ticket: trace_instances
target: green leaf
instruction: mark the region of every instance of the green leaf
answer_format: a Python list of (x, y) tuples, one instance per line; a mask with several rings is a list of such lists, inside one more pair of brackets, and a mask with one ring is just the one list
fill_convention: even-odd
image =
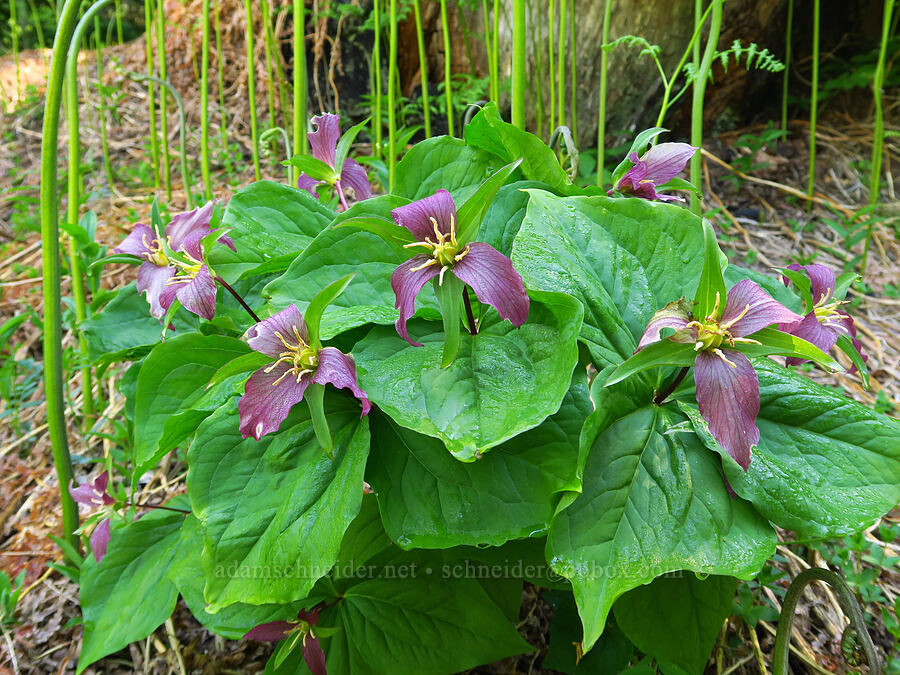
[(695, 296), (696, 306), (696, 316), (702, 318), (710, 316), (717, 310), (720, 316), (725, 307), (727, 294), (722, 269), (722, 254), (719, 248), (714, 231), (710, 222), (704, 218), (702, 222), (704, 246), (704, 263), (703, 270)]
[(314, 296), (307, 307), (304, 317), (311, 345), (317, 347), (321, 346), (319, 339), (319, 332), (322, 315), (329, 305), (337, 299), (349, 285), (355, 274), (350, 274), (327, 285)]
[(682, 207), (636, 199), (615, 199), (602, 196), (559, 198), (545, 192), (529, 190), (530, 197), (525, 218), (513, 246), (512, 261), (529, 288), (566, 292), (579, 300), (586, 311), (580, 338), (590, 349), (596, 367), (604, 375), (633, 355), (640, 337), (654, 313), (668, 303), (693, 294), (699, 279), (703, 253), (700, 221)]
[(545, 532), (561, 492), (581, 489), (577, 474), (578, 440), (583, 423), (592, 409), (583, 371), (581, 381), (573, 384), (558, 411), (537, 427), (508, 440), (474, 463), (462, 463), (453, 458), (440, 441), (398, 426), (387, 417), (377, 416), (372, 426), (373, 443), (366, 476), (377, 495), (385, 528), (391, 538), (404, 548), (445, 548), (460, 545), (499, 545), (511, 539), (536, 536)]
[(489, 244), (502, 253), (507, 256), (511, 255), (514, 239), (523, 221), (530, 196), (527, 189), (547, 189), (547, 185), (536, 181), (519, 181), (502, 187), (488, 208), (477, 234), (473, 240)]
[(614, 420), (600, 400), (581, 437), (582, 452), (587, 454), (583, 480), (583, 492), (552, 520), (548, 542), (548, 557), (555, 571), (571, 580), (584, 626), (584, 648), (588, 650), (602, 633), (608, 612), (617, 597), (668, 572), (683, 569), (705, 574), (721, 574), (751, 579), (774, 552), (776, 540), (774, 530), (748, 503), (731, 498), (722, 479), (719, 459), (706, 450), (672, 407), (642, 407)]
[(749, 470), (745, 472), (733, 462), (724, 459), (726, 454), (711, 437), (698, 413), (691, 418), (700, 438), (712, 449), (722, 454), (726, 476), (737, 494), (753, 503), (757, 510), (778, 526), (795, 531), (798, 537), (842, 537), (861, 530), (900, 502), (900, 424), (893, 420), (765, 359), (756, 359), (753, 364), (760, 381), (761, 409), (756, 421), (762, 438), (753, 453)]
[(636, 153), (641, 157), (647, 145), (656, 137), (667, 130), (660, 127), (652, 127), (641, 132), (636, 136), (625, 157), (617, 166), (614, 170), (612, 176), (612, 183), (615, 184), (634, 164), (626, 157), (632, 153)]
[(229, 201), (220, 226), (232, 228), (230, 235), (236, 247), (236, 252), (223, 245), (214, 246), (209, 258), (213, 269), (230, 283), (236, 280), (245, 272), (281, 256), (302, 251), (334, 218), (334, 213), (305, 191), (266, 180), (253, 183), (238, 191)]
[(356, 217), (344, 221), (334, 227), (351, 227), (372, 233), (380, 237), (388, 244), (393, 246), (399, 254), (406, 254), (403, 245), (414, 241), (412, 233), (407, 229), (384, 218), (376, 217)]
[(433, 280), (432, 286), (442, 312), (444, 333), (444, 345), (441, 357), (441, 367), (445, 368), (451, 365), (459, 350), (461, 331), (460, 321), (463, 311), (462, 293), (466, 292), (464, 283), (451, 274), (444, 279), (444, 283), (440, 284), (438, 280)]
[(611, 373), (605, 384), (609, 386), (618, 383), (634, 374), (650, 368), (665, 366), (676, 366), (687, 367), (693, 365), (696, 357), (694, 345), (690, 343), (680, 343), (664, 339), (648, 345), (621, 364)]
[(100, 266), (103, 266), (107, 264), (123, 264), (138, 265), (147, 261), (136, 256), (128, 254), (112, 254), (96, 260), (87, 267), (89, 272)]
[(749, 337), (762, 343), (761, 345), (755, 345), (751, 343), (736, 343), (733, 348), (750, 356), (767, 356), (771, 355), (790, 356), (811, 360), (833, 372), (843, 371), (844, 367), (823, 351), (811, 343), (794, 335), (781, 331), (774, 327), (767, 327), (749, 336)]
[(736, 578), (724, 576), (711, 576), (701, 581), (694, 573), (677, 572), (655, 579), (651, 584), (633, 589), (619, 599), (614, 608), (616, 621), (626, 636), (644, 653), (654, 657), (664, 675), (702, 675), (725, 619), (730, 615), (737, 584)]
[(461, 245), (472, 241), (479, 229), (487, 211), (497, 193), (522, 162), (520, 158), (495, 171), (488, 180), (483, 183), (474, 194), (467, 199), (458, 209), (458, 240)]
[(138, 375), (135, 402), (134, 432), (135, 440), (134, 454), (135, 480), (154, 465), (163, 456), (195, 431), (199, 422), (206, 418), (211, 411), (191, 409), (193, 405), (205, 392), (210, 378), (225, 364), (249, 352), (249, 347), (242, 341), (234, 338), (193, 333), (168, 339), (154, 348), (146, 358)]
[(223, 365), (211, 376), (206, 384), (207, 390), (231, 377), (257, 370), (271, 363), (273, 359), (267, 355), (254, 351), (250, 351), (234, 358)]
[(848, 356), (852, 363), (857, 369), (862, 380), (864, 387), (868, 390), (870, 386), (870, 380), (866, 363), (854, 345), (851, 338), (847, 335), (839, 335), (836, 346)]
[(525, 179), (539, 181), (547, 184), (553, 190), (561, 194), (566, 194), (574, 187), (560, 164), (555, 153), (539, 138), (512, 125), (503, 121), (495, 103), (489, 103), (477, 114), (465, 128), (465, 140), (469, 146), (491, 153), (507, 164), (521, 159), (520, 172)]
[[(166, 577), (175, 555), (182, 525), (185, 519), (183, 514), (156, 509), (121, 528), (113, 528), (106, 555), (98, 565), (91, 554), (82, 566), (80, 598), (84, 621), (84, 634), (77, 670), (78, 674), (97, 660), (149, 635), (170, 616), (175, 606), (178, 594), (176, 588)], [(168, 504), (173, 507), (186, 508), (186, 498), (177, 497)]]
[(446, 136), (439, 136), (424, 140), (414, 145), (396, 166), (395, 181), (395, 194), (413, 200), (417, 200), (432, 195), (439, 189), (446, 189), (451, 193), (455, 202), (461, 204), (478, 189), (479, 185), (487, 178), (493, 161), (489, 156), (466, 145), (463, 140)]
[[(160, 321), (149, 314), (149, 305), (142, 294), (137, 293), (135, 284), (132, 283), (119, 290), (113, 299), (100, 311), (78, 324), (88, 340), (89, 357), (92, 364), (134, 360), (148, 353), (155, 344), (160, 342), (162, 325)], [(200, 320), (194, 315), (186, 312), (172, 320), (175, 335), (197, 329)]]
[(785, 278), (791, 281), (795, 290), (800, 296), (807, 311), (812, 311), (814, 303), (811, 293), (811, 282), (808, 276), (804, 273), (797, 271), (784, 268), (777, 268), (777, 271)]
[(306, 597), (316, 581), (327, 573), (335, 562), (343, 533), (359, 510), (362, 497), (363, 473), (369, 446), (368, 420), (359, 418), (359, 405), (352, 397), (329, 391), (324, 404), (335, 445), (334, 461), (327, 458), (316, 440), (306, 404), (296, 405), (280, 430), (259, 440), (241, 438), (235, 401), (218, 410), (200, 426), (189, 451), (188, 488), (194, 513), (200, 519), (204, 545), (202, 565), (206, 579), (205, 598), (213, 613), (235, 603), (261, 604), (290, 602)]
[(339, 172), (342, 171), (345, 161), (353, 143), (359, 133), (369, 122), (371, 118), (367, 118), (353, 126), (344, 133), (340, 138), (336, 147), (335, 162), (335, 167)]
[(491, 448), (538, 424), (557, 410), (568, 388), (578, 356), (576, 340), (582, 313), (578, 302), (564, 294), (533, 292), (529, 320), (518, 329), (492, 312), (476, 336), (463, 333), (458, 355), (451, 366), (440, 368), (444, 334), (437, 323), (411, 322), (410, 332), (424, 347), (412, 347), (391, 328), (376, 328), (354, 348), (360, 384), (371, 399), (399, 425), (442, 440), (453, 455), (463, 461), (474, 461)]
[(298, 154), (283, 162), (286, 165), (294, 166), (314, 180), (318, 182), (323, 182), (333, 185), (340, 177), (339, 172), (325, 162), (307, 154)]
[(799, 313), (803, 310), (798, 296), (780, 280), (772, 275), (768, 275), (733, 264), (729, 263), (723, 273), (727, 288), (731, 288), (741, 280), (749, 279), (758, 285), (777, 301), (790, 309)]

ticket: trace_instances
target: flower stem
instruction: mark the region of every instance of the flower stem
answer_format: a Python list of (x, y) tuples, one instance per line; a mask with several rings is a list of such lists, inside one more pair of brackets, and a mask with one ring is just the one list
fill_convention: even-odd
[(187, 514), (191, 514), (191, 511), (163, 505), (143, 503), (131, 503), (129, 502), (125, 505), (129, 507), (142, 508), (146, 508), (164, 510)]
[(332, 461), (334, 460), (333, 447), (333, 442), (324, 409), (324, 386), (317, 383), (311, 383), (307, 388), (304, 394), (304, 400), (306, 400), (310, 411), (310, 416), (314, 432), (321, 446), (323, 451)]
[(471, 335), (476, 335), (478, 331), (477, 323), (474, 316), (470, 300), (468, 294), (467, 290), (464, 286), (462, 292), (464, 306), (465, 308), (468, 324), (468, 329)]
[(525, 86), (526, 76), (525, 72), (526, 28), (525, 0), (513, 0), (513, 38), (512, 61), (512, 90), (511, 94), (512, 122), (517, 128), (525, 130)]
[(256, 323), (260, 323), (261, 320), (237, 292), (226, 282), (219, 276), (215, 274), (214, 279), (228, 291), (248, 313), (254, 321)]
[(682, 367), (666, 388), (655, 395), (653, 399), (653, 403), (659, 406), (663, 404), (666, 400), (682, 382), (689, 371), (689, 367)]
[(335, 188), (338, 194), (341, 204), (346, 212), (349, 208), (349, 207), (345, 197), (342, 185), (339, 179), (335, 183)]

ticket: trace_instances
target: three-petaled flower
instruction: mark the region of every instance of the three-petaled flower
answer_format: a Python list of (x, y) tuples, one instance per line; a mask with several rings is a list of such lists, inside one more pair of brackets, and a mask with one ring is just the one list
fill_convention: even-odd
[[(216, 303), (216, 285), (211, 272), (203, 257), (202, 240), (214, 230), (209, 227), (216, 201), (212, 201), (203, 206), (174, 216), (162, 235), (144, 224), (138, 224), (114, 252), (132, 255), (145, 260), (139, 267), (137, 275), (137, 291), (145, 293), (153, 316), (162, 319), (176, 297), (187, 310), (208, 320), (214, 318)], [(217, 239), (234, 250), (234, 243), (226, 234)]]
[[(698, 320), (690, 315), (691, 305), (683, 300), (669, 305), (655, 315), (647, 327), (638, 345), (638, 351), (662, 339), (695, 345), (694, 376), (696, 387), (696, 397), (701, 415), (708, 423), (711, 434), (722, 447), (746, 471), (749, 467), (752, 449), (759, 441), (760, 433), (755, 421), (761, 407), (758, 378), (748, 357), (734, 348), (741, 344), (761, 344), (750, 336), (773, 324), (792, 323), (802, 318), (775, 300), (754, 282), (744, 279), (728, 290), (724, 309), (717, 292), (715, 304), (709, 315)], [(665, 338), (661, 338), (661, 330), (674, 329), (674, 333)]]
[[(70, 495), (76, 503), (87, 505), (96, 509), (107, 510), (115, 503), (115, 499), (107, 493), (109, 476), (108, 472), (104, 471), (92, 480), (83, 482), (76, 487), (70, 484), (69, 489)], [(91, 550), (97, 562), (101, 561), (105, 555), (110, 537), (110, 517), (105, 517), (94, 528), (89, 540)]]
[(643, 156), (639, 157), (635, 151), (627, 156), (633, 165), (615, 184), (607, 193), (612, 194), (616, 192), (648, 200), (671, 201), (683, 201), (681, 197), (658, 193), (657, 188), (668, 182), (682, 171), (698, 148), (685, 143), (660, 143), (650, 148)]
[(302, 400), (305, 392), (310, 384), (331, 384), (337, 388), (348, 388), (362, 403), (362, 417), (370, 411), (370, 403), (365, 393), (358, 387), (355, 363), (351, 357), (332, 347), (317, 348), (310, 340), (306, 324), (298, 308), (292, 305), (251, 327), (246, 334), (251, 348), (274, 359), (272, 363), (254, 372), (245, 385), (245, 392), (239, 403), (240, 431), (244, 438), (252, 436), (258, 441), (263, 435), (276, 431), (287, 417), (291, 408)]
[(257, 626), (250, 630), (243, 638), (248, 639), (275, 642), (289, 637), (293, 638), (287, 649), (292, 650), (296, 645), (298, 641), (302, 642), (302, 649), (304, 661), (313, 675), (327, 675), (324, 653), (313, 629), (317, 623), (321, 605), (309, 610), (300, 610), (295, 621), (277, 621), (265, 623)]
[[(797, 272), (804, 272), (810, 281), (811, 306), (804, 307), (807, 313), (800, 321), (781, 324), (780, 329), (810, 342), (825, 352), (830, 351), (842, 335), (849, 337), (854, 347), (864, 362), (869, 358), (862, 351), (862, 345), (856, 337), (857, 332), (852, 317), (838, 308), (845, 302), (834, 297), (837, 281), (834, 271), (825, 265), (813, 264), (806, 266), (792, 264), (786, 269)], [(787, 357), (786, 365), (799, 365), (806, 360), (796, 357)], [(785, 284), (790, 284), (789, 279), (785, 277)]]
[[(329, 182), (336, 190), (346, 210), (347, 206), (343, 192), (344, 187), (352, 188), (356, 200), (361, 201), (371, 197), (371, 188), (365, 170), (357, 161), (346, 157), (340, 170), (336, 166), (336, 151), (340, 136), (340, 116), (330, 113), (323, 113), (312, 118), (311, 122), (317, 126), (316, 131), (307, 134), (314, 157), (328, 165), (334, 171), (334, 178)], [(315, 188), (323, 181), (315, 179), (305, 173), (301, 173), (297, 182), (297, 187), (318, 198)]]
[(426, 249), (398, 266), (392, 274), (391, 284), (396, 296), (396, 308), (401, 312), (396, 324), (397, 332), (413, 346), (423, 346), (409, 338), (406, 323), (415, 312), (415, 298), (428, 281), (436, 277), (441, 285), (447, 272), (472, 288), (481, 303), (493, 306), (503, 319), (508, 319), (518, 327), (526, 321), (529, 313), (529, 301), (522, 279), (508, 258), (487, 243), (458, 241), (456, 206), (449, 192), (441, 189), (433, 195), (392, 210), (392, 216), (396, 223), (408, 229), (417, 240), (404, 247)]

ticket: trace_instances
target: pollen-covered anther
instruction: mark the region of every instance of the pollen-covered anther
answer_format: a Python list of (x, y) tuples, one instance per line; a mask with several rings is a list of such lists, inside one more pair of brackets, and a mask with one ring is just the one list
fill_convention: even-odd
[(315, 349), (311, 348), (300, 335), (297, 326), (292, 326), (294, 337), (297, 341), (296, 345), (289, 343), (280, 332), (275, 331), (274, 335), (280, 340), (287, 350), (280, 353), (278, 359), (263, 370), (267, 373), (272, 372), (280, 363), (285, 362), (291, 364), (290, 368), (271, 384), (275, 387), (289, 375), (295, 376), (298, 383), (304, 375), (314, 373), (318, 364), (318, 355)]
[(726, 356), (723, 351), (717, 348), (714, 348), (710, 351), (731, 367), (733, 368), (737, 368), (737, 365)]
[(148, 261), (158, 266), (168, 266), (170, 262), (164, 251), (162, 244), (157, 238), (149, 242), (145, 233), (142, 237), (142, 244), (147, 250), (144, 255)]

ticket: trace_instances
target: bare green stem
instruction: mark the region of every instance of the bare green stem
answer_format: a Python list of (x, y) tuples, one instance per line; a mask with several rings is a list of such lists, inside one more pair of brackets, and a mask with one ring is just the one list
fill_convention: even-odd
[(794, 0), (788, 0), (786, 29), (785, 30), (785, 57), (784, 61), (785, 67), (783, 72), (782, 91), (781, 124), (782, 131), (787, 131), (788, 98), (789, 90), (789, 77), (792, 53), (792, 31), (794, 8)]
[(246, 50), (248, 85), (248, 92), (252, 151), (255, 181), (261, 180), (261, 170), (259, 158), (259, 136), (256, 106), (255, 67), (254, 32), (252, 6), (251, 0), (244, 0), (247, 27), (246, 38)]
[[(601, 54), (600, 88), (598, 110), (597, 178), (597, 186), (603, 186), (603, 172), (605, 160), (605, 137), (608, 70), (609, 51), (603, 47)], [(605, 4), (602, 31), (602, 45), (608, 44), (610, 28), (612, 0), (605, 0)]]
[[(153, 172), (154, 188), (158, 192), (161, 186), (159, 160), (159, 142), (157, 130), (156, 117), (155, 89), (152, 83), (148, 82), (148, 108), (150, 131), (151, 159)], [(144, 3), (145, 13), (145, 51), (148, 76), (154, 76), (153, 50), (152, 37), (154, 24), (153, 11), (153, 3), (149, 0)]]
[(220, 16), (219, 0), (215, 0), (214, 9), (214, 26), (216, 46), (217, 62), (217, 75), (218, 95), (220, 111), (220, 134), (222, 146), (223, 161), (228, 172), (231, 168), (231, 161), (228, 146), (227, 121), (227, 112), (225, 104), (224, 59), (224, 53), (222, 47), (222, 36)]
[(372, 122), (373, 137), (375, 145), (375, 156), (380, 159), (382, 155), (382, 113), (381, 109), (382, 97), (381, 66), (381, 27), (380, 0), (373, 0), (374, 40), (373, 44), (372, 71), (375, 92), (374, 111)]
[[(712, 10), (709, 33), (702, 60), (693, 84), (692, 99), (691, 144), (698, 148), (702, 145), (703, 137), (703, 104), (706, 86), (713, 58), (716, 51), (722, 24), (722, 10), (723, 0), (712, 0), (711, 5)], [(692, 183), (699, 188), (701, 187), (701, 156), (698, 150), (693, 156), (690, 165), (690, 178)], [(703, 210), (699, 195), (691, 192), (691, 210), (699, 216)], [(698, 2), (698, 17), (695, 32), (698, 32), (704, 21), (703, 16), (699, 11), (703, 6)]]
[(396, 156), (396, 104), (397, 56), (397, 0), (390, 0), (389, 6), (390, 18), (389, 51), (388, 103), (388, 116), (389, 150), (388, 162), (389, 178), (389, 191), (393, 191), (395, 178)]
[[(809, 157), (807, 195), (810, 199), (814, 195), (815, 181), (816, 139), (816, 132), (818, 97), (819, 49), (820, 4), (819, 0), (813, 0), (812, 70), (811, 98), (810, 107), (809, 144), (810, 144)], [(811, 208), (812, 204), (811, 199), (807, 204), (807, 208)]]
[(512, 90), (511, 94), (512, 104), (512, 123), (520, 129), (525, 130), (525, 89), (526, 77), (525, 73), (526, 41), (526, 23), (525, 0), (513, 0)]
[[(160, 119), (161, 141), (161, 152), (162, 168), (167, 197), (171, 203), (172, 197), (172, 187), (170, 157), (168, 143), (167, 91), (164, 87), (160, 92)], [(158, 0), (156, 16), (157, 50), (159, 80), (163, 81), (167, 80), (166, 50), (165, 45), (165, 29), (164, 0)]]
[(413, 0), (414, 17), (415, 21), (420, 73), (420, 80), (422, 93), (425, 135), (426, 139), (431, 137), (431, 125), (428, 80), (428, 68), (421, 14), (420, 0)]
[(201, 118), (201, 172), (204, 188), (204, 195), (208, 202), (213, 197), (210, 167), (209, 142), (209, 60), (210, 24), (209, 20), (210, 8), (210, 0), (202, 0), (201, 23), (201, 83), (200, 96)]
[(452, 86), (451, 75), (452, 70), (451, 57), (451, 51), (447, 5), (447, 0), (440, 0), (442, 33), (443, 37), (444, 61), (444, 75), (445, 103), (448, 131), (448, 135), (455, 136), (453, 118)]

